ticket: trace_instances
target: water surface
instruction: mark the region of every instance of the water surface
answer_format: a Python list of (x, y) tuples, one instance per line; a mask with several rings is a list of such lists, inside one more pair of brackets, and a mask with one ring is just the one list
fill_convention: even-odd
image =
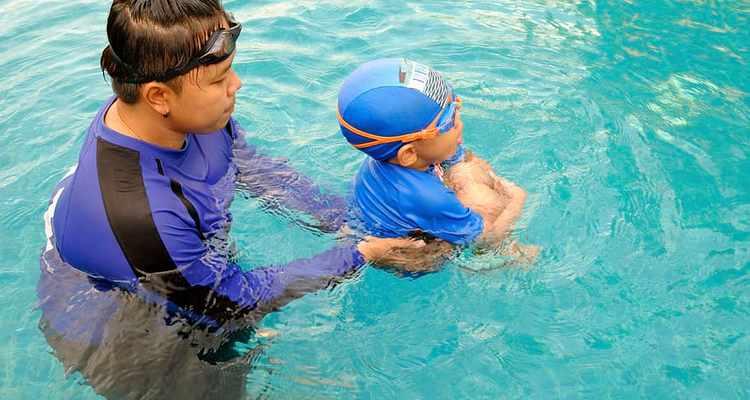
[[(750, 69), (750, 3), (743, 1), (522, 1), (411, 2), (375, 1), (224, 2), (245, 25), (234, 66), (244, 82), (235, 114), (251, 134), (249, 140), (271, 155), (288, 157), (294, 166), (331, 189), (345, 194), (362, 157), (338, 135), (334, 105), (339, 84), (358, 65), (373, 58), (405, 56), (442, 70), (464, 99), (465, 142), (502, 174), (526, 188), (530, 196), (516, 235), (545, 248), (534, 268), (468, 272), (493, 266), (492, 257), (462, 257), (435, 274), (407, 280), (373, 268), (332, 290), (304, 297), (263, 320), (262, 327), (278, 331), (246, 380), (252, 398), (675, 398), (750, 398)], [(67, 375), (37, 328), (40, 312), (35, 308), (39, 253), (44, 243), (43, 215), (52, 187), (75, 162), (87, 124), (111, 91), (98, 68), (98, 57), (105, 44), (106, 1), (0, 1), (0, 286), (0, 398), (97, 399), (78, 374)], [(334, 244), (334, 237), (316, 235), (281, 217), (265, 214), (254, 200), (236, 199), (234, 235), (241, 250), (243, 267), (284, 262), (314, 254)]]

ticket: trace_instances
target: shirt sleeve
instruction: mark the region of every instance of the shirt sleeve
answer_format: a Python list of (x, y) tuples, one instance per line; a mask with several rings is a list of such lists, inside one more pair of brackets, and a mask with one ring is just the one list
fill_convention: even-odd
[(354, 243), (343, 243), (311, 258), (297, 260), (285, 265), (263, 267), (245, 271), (228, 259), (225, 247), (211, 238), (206, 241), (201, 240), (193, 223), (184, 216), (164, 209), (154, 215), (159, 235), (176, 267), (176, 271), (166, 274), (163, 282), (168, 299), (181, 306), (217, 321), (224, 321), (252, 312), (256, 315), (271, 311), (304, 294), (322, 288), (354, 271), (366, 263)]
[(341, 196), (323, 193), (317, 185), (310, 179), (301, 174), (289, 165), (288, 161), (284, 159), (271, 157), (260, 154), (255, 147), (248, 144), (245, 138), (245, 132), (236, 120), (230, 119), (230, 125), (233, 142), (232, 147), (233, 159), (238, 168), (237, 182), (240, 188), (247, 190), (250, 195), (261, 198), (267, 206), (274, 208), (284, 208), (301, 211), (317, 219), (319, 228), (328, 232), (333, 232), (339, 229), (344, 222), (348, 202)]
[(472, 242), (483, 232), (483, 221), (480, 215), (461, 204), (454, 192), (436, 181), (435, 183), (427, 184), (417, 192), (399, 194), (402, 207), (402, 213), (416, 226), (423, 232), (453, 244), (466, 245)]

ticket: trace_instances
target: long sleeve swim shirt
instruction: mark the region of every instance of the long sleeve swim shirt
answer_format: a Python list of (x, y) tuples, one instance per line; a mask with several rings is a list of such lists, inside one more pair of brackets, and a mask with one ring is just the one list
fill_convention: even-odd
[(112, 98), (100, 109), (88, 130), (75, 171), (58, 185), (52, 200), (52, 242), (63, 261), (91, 277), (130, 290), (161, 294), (173, 303), (215, 320), (224, 320), (258, 308), (273, 307), (292, 291), (301, 290), (308, 283), (345, 275), (365, 262), (353, 244), (341, 245), (309, 259), (295, 261), (287, 265), (243, 270), (232, 260), (228, 236), (232, 220), (229, 208), (238, 186), (256, 196), (271, 196), (274, 203), (308, 213), (332, 229), (342, 222), (346, 202), (339, 197), (322, 193), (309, 179), (301, 176), (282, 160), (261, 155), (245, 141), (245, 133), (233, 118), (223, 130), (207, 134), (188, 134), (183, 147), (178, 150), (159, 147), (118, 133), (104, 124), (104, 116), (116, 98)]
[[(385, 161), (379, 161), (368, 157), (363, 163), (354, 181), (354, 210), (364, 230), (369, 234), (380, 237), (403, 237), (415, 233), (423, 233), (459, 245), (469, 244), (480, 235), (483, 229), (483, 221), (480, 215), (461, 204), (454, 192), (447, 188), (437, 175), (434, 168), (422, 171), (404, 167)], [(454, 163), (464, 154), (461, 147), (455, 157), (448, 163)]]

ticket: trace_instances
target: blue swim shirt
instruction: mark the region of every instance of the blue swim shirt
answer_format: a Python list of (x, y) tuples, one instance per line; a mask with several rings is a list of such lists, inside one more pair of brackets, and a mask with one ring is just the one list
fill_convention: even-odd
[(426, 171), (421, 171), (396, 165), (385, 161), (379, 161), (368, 157), (363, 163), (355, 179), (354, 188), (354, 200), (355, 212), (369, 234), (380, 237), (402, 237), (421, 232), (454, 244), (467, 245), (480, 235), (483, 229), (483, 221), (481, 216), (461, 204), (456, 196), (435, 174), (433, 167)]

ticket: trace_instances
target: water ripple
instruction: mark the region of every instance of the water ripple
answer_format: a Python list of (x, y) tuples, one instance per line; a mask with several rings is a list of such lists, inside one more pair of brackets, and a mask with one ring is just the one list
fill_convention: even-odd
[[(463, 255), (438, 273), (407, 280), (373, 268), (334, 289), (305, 297), (266, 318), (261, 325), (278, 333), (260, 353), (246, 382), (252, 398), (441, 398), (657, 397), (702, 398), (748, 398), (750, 288), (750, 100), (750, 6), (745, 2), (620, 2), (564, 0), (432, 2), (362, 1), (224, 2), (245, 25), (234, 65), (243, 82), (235, 115), (249, 131), (249, 140), (270, 154), (281, 157), (331, 190), (345, 192), (363, 157), (342, 142), (335, 117), (336, 92), (344, 77), (361, 62), (381, 57), (409, 57), (441, 69), (464, 99), (465, 142), (502, 174), (522, 185), (530, 194), (516, 237), (544, 247), (539, 260), (530, 268), (491, 269), (498, 257)], [(110, 89), (98, 69), (108, 3), (99, 1), (21, 0), (0, 4), (0, 156), (1, 295), (0, 330), (0, 397), (96, 398), (78, 376), (67, 377), (37, 329), (38, 311), (34, 310), (37, 258), (43, 239), (41, 218), (52, 186), (76, 160), (85, 128)], [(233, 205), (236, 238), (244, 267), (280, 263), (314, 254), (334, 244), (333, 238), (300, 229), (296, 216), (269, 215), (258, 200), (239, 197)]]

